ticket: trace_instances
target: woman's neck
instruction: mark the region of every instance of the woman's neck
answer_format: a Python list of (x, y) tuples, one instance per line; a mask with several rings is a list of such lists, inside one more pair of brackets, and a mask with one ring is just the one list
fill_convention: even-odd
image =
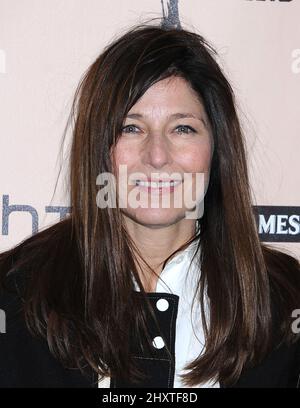
[[(154, 271), (159, 275), (161, 272), (163, 263), (171, 254), (188, 241), (195, 235), (196, 227), (196, 220), (188, 219), (184, 219), (171, 225), (158, 227), (151, 225), (144, 225), (140, 224), (128, 217), (124, 217), (127, 230), (131, 238), (134, 242), (141, 254), (143, 258)], [(142, 262), (141, 265), (136, 264), (145, 291), (150, 292), (155, 291), (156, 284), (158, 279)]]

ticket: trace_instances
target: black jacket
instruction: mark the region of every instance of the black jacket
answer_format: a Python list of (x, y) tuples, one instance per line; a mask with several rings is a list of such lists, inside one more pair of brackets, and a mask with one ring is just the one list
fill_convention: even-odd
[[(33, 337), (26, 328), (24, 319), (20, 313), (22, 302), (20, 296), (5, 292), (0, 294), (0, 308), (6, 312), (6, 333), (0, 333), (0, 387), (98, 387), (97, 376), (92, 371), (82, 374), (79, 370), (66, 368), (50, 353), (47, 342), (42, 339)], [(263, 362), (254, 368), (246, 370), (232, 387), (300, 387), (300, 341), (290, 346), (283, 346), (271, 352)], [(155, 356), (142, 354), (133, 337), (131, 346), (134, 357), (144, 372), (149, 374), (148, 380), (140, 384), (139, 387), (148, 388), (173, 388), (174, 370), (168, 356), (164, 354), (164, 349), (156, 349)], [(170, 350), (174, 354), (175, 342), (175, 330), (178, 302), (179, 298), (177, 295), (162, 293), (147, 293), (154, 307), (158, 299), (167, 297), (171, 306), (165, 313), (156, 313), (161, 328)], [(131, 383), (113, 377), (111, 383), (111, 388), (133, 387)], [(156, 337), (155, 328), (152, 335)]]

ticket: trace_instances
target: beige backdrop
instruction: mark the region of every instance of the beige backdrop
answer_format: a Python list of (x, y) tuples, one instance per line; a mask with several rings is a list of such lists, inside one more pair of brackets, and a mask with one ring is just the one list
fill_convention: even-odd
[[(76, 86), (82, 74), (112, 37), (128, 27), (147, 18), (161, 16), (169, 4), (171, 12), (178, 5), (178, 15), (182, 27), (195, 30), (205, 36), (216, 48), (220, 55), (219, 61), (225, 70), (236, 93), (240, 115), (247, 138), (250, 170), (254, 204), (258, 205), (294, 207), (294, 220), (299, 227), (300, 192), (299, 187), (300, 116), (299, 112), (300, 78), (300, 0), (283, 1), (259, 0), (188, 0), (175, 1), (138, 0), (0, 0), (0, 223), (0, 250), (8, 248), (33, 233), (33, 217), (37, 222), (34, 229), (58, 221), (58, 213), (46, 213), (46, 206), (68, 206), (69, 202), (64, 193), (62, 177), (55, 197), (51, 200), (59, 168), (58, 150)], [(282, 242), (289, 236), (294, 242), (275, 243), (300, 257), (299, 233), (277, 235)], [(9, 216), (7, 226), (4, 209), (9, 205), (19, 206)]]

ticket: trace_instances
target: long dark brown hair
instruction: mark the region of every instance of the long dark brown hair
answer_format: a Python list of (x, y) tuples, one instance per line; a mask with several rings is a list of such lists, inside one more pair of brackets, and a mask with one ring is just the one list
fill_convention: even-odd
[[(85, 73), (76, 91), (70, 117), (74, 123), (70, 160), (68, 184), (70, 189), (71, 213), (66, 219), (42, 230), (0, 255), (0, 267), (3, 289), (10, 276), (23, 273), (25, 280), (23, 296), (26, 324), (31, 332), (47, 339), (50, 350), (64, 365), (81, 368), (89, 367), (101, 375), (117, 375), (137, 381), (140, 377), (130, 353), (129, 341), (132, 330), (150, 341), (145, 310), (153, 314), (138, 273), (136, 265), (142, 258), (127, 232), (119, 208), (99, 208), (96, 203), (98, 173), (112, 172), (111, 149), (116, 143), (126, 114), (148, 88), (161, 79), (176, 75), (185, 79), (198, 94), (205, 107), (212, 129), (214, 144), (210, 180), (204, 201), (204, 214), (199, 220), (200, 227), (193, 238), (201, 243), (199, 277), (195, 299), (201, 303), (206, 342), (204, 352), (186, 367), (191, 370), (182, 378), (187, 386), (198, 384), (213, 379), (226, 385), (235, 384), (244, 369), (256, 364), (277, 345), (294, 341), (297, 337), (290, 331), (291, 313), (299, 300), (299, 263), (294, 257), (260, 243), (251, 201), (244, 138), (237, 114), (233, 89), (216, 60), (218, 52), (200, 34), (183, 29), (174, 29), (152, 21), (133, 26), (109, 44)], [(132, 272), (141, 290), (141, 298), (132, 295), (133, 289)], [(210, 307), (209, 320), (204, 313), (204, 300), (206, 288)], [(189, 241), (177, 251), (187, 246)]]

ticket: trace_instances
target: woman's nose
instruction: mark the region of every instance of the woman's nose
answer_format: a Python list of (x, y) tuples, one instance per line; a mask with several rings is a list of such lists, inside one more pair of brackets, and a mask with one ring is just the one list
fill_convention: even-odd
[(161, 168), (167, 164), (169, 164), (171, 159), (170, 154), (170, 147), (168, 142), (164, 136), (165, 135), (157, 134), (150, 137), (147, 142), (145, 148), (143, 152), (143, 156), (142, 158), (144, 163), (156, 168)]

